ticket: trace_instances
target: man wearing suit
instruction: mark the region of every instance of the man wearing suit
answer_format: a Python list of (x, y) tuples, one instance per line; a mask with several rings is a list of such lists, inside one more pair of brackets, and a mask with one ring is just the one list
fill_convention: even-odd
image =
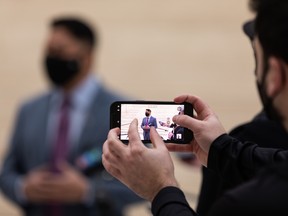
[(145, 116), (142, 121), (141, 127), (143, 130), (143, 139), (146, 140), (150, 140), (150, 127), (152, 126), (156, 128), (157, 128), (157, 122), (156, 117), (155, 119), (152, 115), (151, 117), (151, 111), (150, 109), (146, 109), (145, 114), (146, 118)]
[[(97, 45), (97, 36), (86, 23), (76, 18), (56, 18), (51, 24), (51, 31), (46, 44), (44, 60), (45, 73), (51, 84), (51, 90), (26, 102), (20, 108), (16, 120), (8, 152), (5, 158), (0, 177), (0, 186), (3, 192), (8, 198), (21, 207), (27, 216), (63, 216), (122, 215), (122, 209), (126, 204), (140, 200), (131, 191), (117, 180), (108, 175), (101, 164), (101, 150), (109, 129), (109, 107), (112, 102), (123, 98), (111, 92), (103, 86), (97, 76), (92, 75), (93, 50)], [(87, 152), (100, 150), (97, 169), (92, 172), (86, 172), (77, 166), (77, 160)]]

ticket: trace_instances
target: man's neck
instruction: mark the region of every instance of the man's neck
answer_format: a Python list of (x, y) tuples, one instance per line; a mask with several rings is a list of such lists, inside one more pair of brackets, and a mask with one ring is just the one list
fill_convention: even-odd
[(81, 85), (84, 80), (86, 80), (89, 74), (89, 72), (84, 72), (86, 73), (81, 73), (81, 76), (78, 77), (73, 80), (63, 87), (63, 91), (68, 94), (70, 93), (80, 85)]

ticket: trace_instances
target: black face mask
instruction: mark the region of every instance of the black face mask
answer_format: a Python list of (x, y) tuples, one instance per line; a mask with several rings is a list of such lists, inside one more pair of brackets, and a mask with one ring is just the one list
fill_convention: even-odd
[(145, 116), (148, 117), (149, 115), (148, 111), (147, 113), (146, 111)]
[(65, 60), (58, 57), (50, 56), (48, 55), (45, 59), (45, 64), (46, 72), (49, 78), (54, 85), (62, 87), (63, 86), (73, 79), (80, 71), (80, 66), (78, 61), (76, 60)]
[(268, 73), (268, 67), (266, 64), (262, 79), (262, 81), (261, 83), (257, 81), (256, 83), (258, 91), (263, 107), (264, 110), (268, 118), (271, 120), (279, 122), (282, 122), (282, 119), (280, 115), (273, 105), (273, 98), (269, 97), (266, 93), (266, 87), (265, 83), (266, 77)]

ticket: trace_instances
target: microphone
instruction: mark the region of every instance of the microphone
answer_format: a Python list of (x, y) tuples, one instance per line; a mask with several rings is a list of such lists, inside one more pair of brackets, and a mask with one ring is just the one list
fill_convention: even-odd
[(102, 161), (102, 149), (100, 148), (95, 148), (93, 149), (85, 152), (77, 158), (75, 162), (77, 167), (83, 172), (86, 174), (92, 174), (96, 171), (101, 168), (101, 169), (103, 168)]

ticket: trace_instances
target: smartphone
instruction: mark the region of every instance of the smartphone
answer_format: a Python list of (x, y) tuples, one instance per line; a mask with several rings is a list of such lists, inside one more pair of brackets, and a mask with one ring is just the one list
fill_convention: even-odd
[(155, 127), (157, 131), (162, 138), (164, 142), (169, 143), (186, 144), (190, 142), (193, 138), (193, 132), (186, 128), (180, 126), (176, 124), (172, 121), (173, 116), (178, 115), (183, 115), (193, 116), (193, 108), (191, 104), (187, 103), (183, 103), (179, 104), (174, 102), (168, 101), (117, 101), (112, 103), (110, 107), (110, 128), (120, 127), (121, 132), (118, 138), (123, 142), (127, 144), (129, 140), (128, 133), (129, 126), (132, 120), (136, 118), (138, 119), (138, 131), (141, 139), (143, 143), (151, 143), (150, 136), (150, 128)]

